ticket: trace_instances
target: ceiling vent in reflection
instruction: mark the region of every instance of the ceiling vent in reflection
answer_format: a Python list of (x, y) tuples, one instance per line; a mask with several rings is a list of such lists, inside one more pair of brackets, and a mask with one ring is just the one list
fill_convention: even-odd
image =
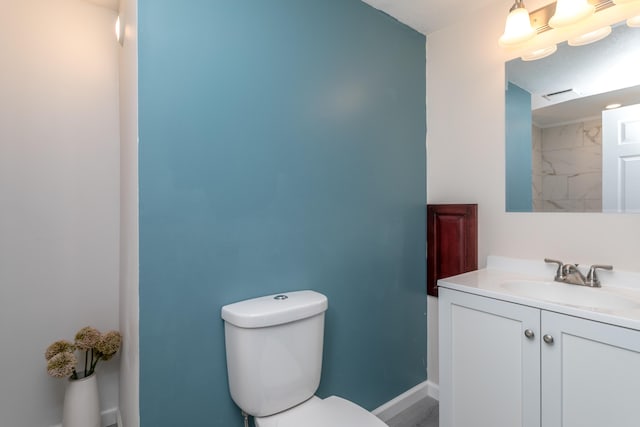
[(550, 102), (555, 103), (567, 101), (579, 98), (580, 97), (580, 93), (574, 89), (565, 89), (567, 90), (558, 91), (551, 93), (546, 94), (542, 96), (545, 99)]

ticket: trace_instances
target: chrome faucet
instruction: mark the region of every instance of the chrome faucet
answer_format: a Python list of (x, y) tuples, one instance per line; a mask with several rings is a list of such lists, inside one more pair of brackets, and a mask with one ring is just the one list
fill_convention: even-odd
[(564, 264), (562, 267), (563, 277), (564, 277), (563, 281), (564, 283), (580, 285), (587, 286), (587, 279), (578, 268), (578, 264)]
[(563, 283), (592, 287), (601, 287), (601, 283), (596, 271), (598, 269), (612, 270), (614, 268), (610, 265), (592, 265), (586, 277), (583, 274), (578, 268), (578, 264), (564, 264), (560, 261), (546, 258), (543, 260), (547, 263), (553, 263), (558, 265), (554, 279), (555, 281)]
[(599, 269), (609, 270), (609, 271), (613, 270), (613, 265), (592, 265), (587, 275), (587, 286), (596, 287), (601, 287), (601, 283), (599, 278), (597, 275), (596, 270)]

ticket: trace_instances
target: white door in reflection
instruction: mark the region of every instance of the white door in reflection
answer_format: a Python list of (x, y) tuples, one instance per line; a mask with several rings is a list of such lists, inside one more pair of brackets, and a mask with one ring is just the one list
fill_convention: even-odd
[(612, 110), (603, 111), (602, 117), (603, 135), (602, 146), (603, 170), (603, 212), (615, 212), (640, 213), (640, 103)]

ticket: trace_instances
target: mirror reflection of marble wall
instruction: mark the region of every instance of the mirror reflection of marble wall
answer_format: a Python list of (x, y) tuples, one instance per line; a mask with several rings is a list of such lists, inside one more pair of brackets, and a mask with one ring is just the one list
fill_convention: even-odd
[(532, 126), (532, 180), (533, 210), (537, 212), (553, 212), (557, 211), (574, 212), (600, 212), (602, 208), (602, 124), (600, 119), (591, 119), (585, 121), (546, 128)]

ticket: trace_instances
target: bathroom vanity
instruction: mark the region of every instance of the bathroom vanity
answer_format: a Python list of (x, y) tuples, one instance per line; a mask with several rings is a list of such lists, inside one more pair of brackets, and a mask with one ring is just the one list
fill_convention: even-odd
[(485, 269), (439, 280), (440, 427), (600, 427), (605, 426), (628, 427), (640, 425), (640, 414), (637, 409), (640, 401), (640, 274), (613, 271), (601, 275), (603, 287), (595, 288), (553, 282), (554, 268), (541, 261), (526, 261), (490, 256)]

